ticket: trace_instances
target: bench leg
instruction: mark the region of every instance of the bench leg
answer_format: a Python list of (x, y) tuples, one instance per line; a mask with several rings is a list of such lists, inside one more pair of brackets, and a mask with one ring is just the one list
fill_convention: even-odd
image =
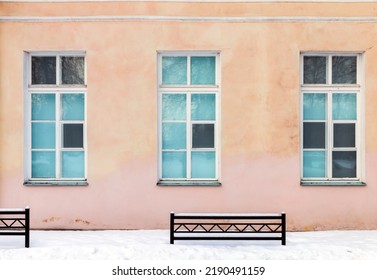
[(28, 248), (29, 248), (30, 242), (30, 210), (31, 209), (27, 208), (25, 210), (25, 247)]
[(174, 212), (171, 212), (170, 215), (170, 244), (174, 244)]

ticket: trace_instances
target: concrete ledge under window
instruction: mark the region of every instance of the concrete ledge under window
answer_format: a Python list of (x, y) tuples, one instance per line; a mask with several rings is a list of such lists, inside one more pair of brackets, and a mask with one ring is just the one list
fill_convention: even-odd
[(87, 181), (26, 181), (25, 183), (24, 181), (24, 186), (87, 186), (89, 185)]
[(366, 184), (365, 182), (353, 181), (346, 181), (348, 182), (338, 181), (302, 181), (300, 182), (301, 186), (347, 186), (366, 186)]
[(221, 186), (221, 183), (217, 181), (183, 181), (185, 180), (179, 181), (165, 181), (161, 180), (157, 182), (158, 187), (159, 186)]

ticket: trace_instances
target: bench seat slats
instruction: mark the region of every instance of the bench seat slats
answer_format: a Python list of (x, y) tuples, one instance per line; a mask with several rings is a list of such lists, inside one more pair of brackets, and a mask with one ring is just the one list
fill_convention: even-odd
[[(207, 236), (202, 236), (204, 237), (200, 237), (200, 240), (281, 240), (281, 237), (239, 237), (225, 236), (221, 237), (219, 236), (215, 237)], [(199, 238), (187, 236), (188, 237), (176, 237), (173, 239), (178, 240), (199, 240)]]
[(25, 231), (24, 231), (19, 230), (21, 231), (16, 230), (18, 231), (11, 230), (13, 231), (4, 231), (0, 230), (0, 235), (25, 235)]

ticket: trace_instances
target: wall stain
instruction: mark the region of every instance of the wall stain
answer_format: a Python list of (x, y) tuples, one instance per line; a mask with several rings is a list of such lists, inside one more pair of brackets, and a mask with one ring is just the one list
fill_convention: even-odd
[(55, 217), (50, 217), (46, 219), (41, 220), (45, 223), (58, 221), (60, 218), (56, 217)]
[(73, 221), (76, 223), (80, 223), (88, 225), (90, 224), (90, 222), (86, 220), (83, 220), (79, 218), (78, 218)]

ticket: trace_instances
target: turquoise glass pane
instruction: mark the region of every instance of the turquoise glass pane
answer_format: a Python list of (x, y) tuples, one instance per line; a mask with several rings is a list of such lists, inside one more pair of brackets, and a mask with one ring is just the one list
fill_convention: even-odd
[(191, 84), (194, 85), (213, 85), (217, 82), (215, 80), (216, 64), (216, 60), (214, 56), (210, 56), (212, 57), (191, 57)]
[(191, 159), (191, 166), (192, 178), (215, 178), (216, 174), (216, 169), (215, 152), (192, 152)]
[(165, 178), (186, 178), (186, 152), (163, 152), (162, 155), (162, 177)]
[(32, 94), (32, 120), (55, 120), (55, 94)]
[(162, 120), (186, 120), (186, 94), (163, 94), (162, 97)]
[(215, 120), (216, 116), (216, 98), (215, 94), (192, 94), (191, 101), (191, 116), (192, 120)]
[(85, 109), (84, 102), (84, 94), (63, 94), (61, 98), (62, 98), (61, 103), (62, 101), (62, 120), (84, 120), (84, 107)]
[(32, 178), (54, 178), (56, 177), (55, 162), (55, 152), (39, 152), (34, 151), (36, 152), (32, 152)]
[(303, 174), (304, 178), (322, 178), (326, 177), (326, 152), (324, 151), (304, 151), (303, 160)]
[(333, 119), (336, 120), (356, 120), (356, 101), (356, 94), (333, 94)]
[(82, 151), (66, 151), (62, 152), (62, 177), (65, 178), (84, 178), (85, 176), (84, 152)]
[(56, 140), (55, 134), (56, 132), (55, 127), (55, 123), (53, 123), (47, 122), (49, 123), (32, 123), (32, 148), (35, 149), (55, 149), (55, 138)]
[(174, 57), (170, 56), (163, 56), (162, 59), (162, 84), (169, 85), (173, 84), (178, 85), (186, 85), (187, 83), (187, 57), (183, 56)]
[(327, 108), (326, 94), (304, 94), (303, 107), (304, 105), (304, 120), (325, 120), (326, 118), (326, 106)]
[(162, 126), (162, 149), (186, 149), (186, 124), (184, 123), (163, 123)]

